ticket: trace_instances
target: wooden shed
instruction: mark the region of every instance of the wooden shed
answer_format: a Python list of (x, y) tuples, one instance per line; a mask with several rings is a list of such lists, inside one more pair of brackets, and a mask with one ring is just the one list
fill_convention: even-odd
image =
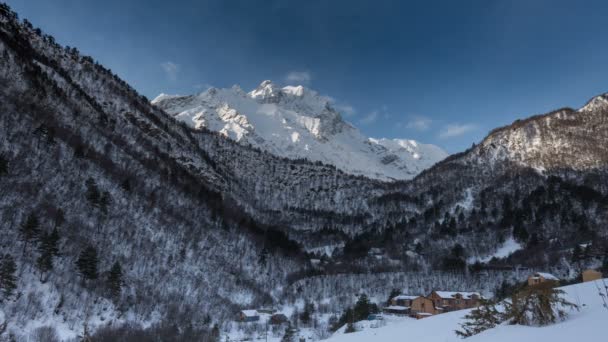
[(549, 273), (541, 272), (536, 272), (528, 277), (528, 285), (531, 286), (537, 285), (541, 283), (548, 282), (552, 282), (556, 284), (556, 286), (559, 282), (559, 279), (553, 275)]
[(587, 282), (597, 280), (602, 279), (602, 273), (596, 270), (590, 269), (588, 269), (582, 272), (582, 276), (583, 282)]

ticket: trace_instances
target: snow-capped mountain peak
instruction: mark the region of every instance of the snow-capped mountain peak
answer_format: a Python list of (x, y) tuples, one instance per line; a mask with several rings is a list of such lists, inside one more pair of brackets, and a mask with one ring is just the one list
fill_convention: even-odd
[(384, 180), (399, 180), (412, 178), (420, 172), (448, 155), (437, 146), (421, 144), (412, 140), (398, 139), (373, 139), (365, 136), (355, 127), (343, 120), (342, 116), (332, 105), (332, 99), (300, 85), (279, 87), (271, 81), (267, 80), (246, 94), (238, 85), (228, 89), (211, 88), (197, 95), (185, 96), (177, 96), (161, 94), (151, 102), (170, 114), (196, 128), (204, 127), (222, 134), (242, 143), (251, 145), (279, 156), (296, 159), (303, 158), (333, 165), (348, 173)]

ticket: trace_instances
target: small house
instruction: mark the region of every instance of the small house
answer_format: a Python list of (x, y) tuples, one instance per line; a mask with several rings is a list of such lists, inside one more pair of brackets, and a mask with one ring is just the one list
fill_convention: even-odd
[(480, 299), (482, 299), (481, 293), (475, 292), (470, 292), (438, 291), (434, 291), (427, 297), (432, 300), (434, 304), (437, 308), (441, 308), (444, 312), (472, 308), (479, 306)]
[(242, 322), (252, 322), (259, 321), (260, 317), (259, 313), (255, 310), (241, 310), (239, 313), (239, 320)]
[(410, 307), (413, 300), (419, 296), (403, 295), (399, 295), (395, 297), (394, 297), (390, 300), (390, 304), (396, 306), (401, 306)]
[(410, 312), (410, 307), (402, 306), (393, 305), (383, 308), (383, 312), (387, 314), (398, 315), (408, 315)]
[(431, 299), (423, 296), (419, 296), (413, 300), (412, 299), (412, 304), (410, 310), (410, 315), (414, 317), (418, 318), (418, 316), (423, 316), (425, 317), (429, 315), (433, 315), (438, 314), (444, 311), (436, 307)]
[(281, 313), (275, 313), (277, 314), (273, 314), (270, 318), (269, 323), (273, 325), (277, 325), (284, 324), (288, 322), (288, 320), (287, 316)]
[(536, 272), (528, 277), (528, 286), (532, 286), (547, 282), (551, 282), (557, 284), (559, 281), (559, 279), (553, 275), (549, 273), (541, 272)]
[(597, 280), (602, 279), (602, 273), (596, 270), (590, 269), (588, 269), (582, 272), (582, 276), (583, 282), (587, 282)]

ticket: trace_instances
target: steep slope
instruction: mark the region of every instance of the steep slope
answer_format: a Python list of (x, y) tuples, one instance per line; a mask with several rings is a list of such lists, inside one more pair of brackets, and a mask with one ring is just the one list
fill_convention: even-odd
[(398, 180), (409, 179), (448, 155), (437, 146), (422, 144), (411, 140), (367, 138), (357, 129), (343, 120), (338, 112), (332, 107), (331, 100), (301, 86), (288, 86), (280, 88), (269, 81), (264, 81), (253, 91), (246, 93), (236, 86), (230, 89), (220, 89), (212, 88), (198, 95), (182, 96), (159, 95), (152, 103), (195, 128), (203, 127), (220, 133), (244, 144), (253, 146), (278, 156), (294, 159), (304, 158), (332, 165), (348, 173), (384, 180)]

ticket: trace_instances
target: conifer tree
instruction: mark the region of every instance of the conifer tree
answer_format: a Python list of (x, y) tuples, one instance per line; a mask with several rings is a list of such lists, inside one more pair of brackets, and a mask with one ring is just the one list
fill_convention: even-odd
[(496, 308), (494, 303), (486, 300), (480, 300), (480, 306), (472, 311), (464, 317), (467, 321), (461, 324), (461, 330), (457, 330), (456, 334), (464, 338), (475, 335), (485, 330), (493, 328), (503, 321), (503, 316)]
[(0, 154), (0, 176), (4, 175), (8, 173), (8, 161), (4, 155), (2, 154)]
[(87, 200), (94, 206), (98, 206), (100, 202), (100, 199), (101, 195), (94, 179), (89, 177), (85, 183), (86, 187), (87, 187), (85, 195)]
[(97, 279), (98, 275), (97, 266), (98, 261), (97, 256), (97, 251), (94, 246), (88, 245), (80, 254), (76, 262), (78, 270), (85, 280), (93, 280)]
[(21, 225), (20, 230), (21, 236), (24, 242), (23, 252), (25, 252), (28, 243), (33, 240), (38, 236), (39, 232), (39, 222), (37, 216), (32, 212)]
[(40, 254), (36, 261), (36, 266), (41, 272), (40, 276), (40, 280), (43, 281), (43, 275), (48, 271), (52, 270), (53, 266), (53, 258), (58, 254), (58, 250), (57, 243), (58, 245), (59, 236), (56, 228), (54, 228), (52, 232), (47, 234), (43, 234), (41, 238), (38, 246), (38, 250)]
[(285, 331), (285, 333), (281, 340), (281, 342), (295, 342), (296, 329), (289, 323)]
[(16, 269), (16, 265), (14, 260), (12, 256), (7, 253), (0, 261), (0, 290), (5, 298), (6, 298), (12, 295), (17, 286)]
[(556, 322), (558, 319), (563, 320), (568, 315), (566, 309), (578, 309), (577, 305), (568, 301), (563, 298), (564, 291), (556, 288), (549, 282), (545, 282), (537, 285), (527, 287), (512, 296), (511, 304), (507, 304), (507, 318), (512, 324), (544, 326)]
[(107, 281), (110, 294), (112, 298), (116, 299), (120, 298), (122, 285), (123, 285), (123, 278), (122, 269), (120, 264), (117, 260), (113, 265), (109, 272)]
[(368, 298), (366, 294), (361, 294), (353, 310), (354, 311), (354, 315), (355, 321), (363, 320), (367, 318), (371, 312), (370, 307), (370, 303)]

